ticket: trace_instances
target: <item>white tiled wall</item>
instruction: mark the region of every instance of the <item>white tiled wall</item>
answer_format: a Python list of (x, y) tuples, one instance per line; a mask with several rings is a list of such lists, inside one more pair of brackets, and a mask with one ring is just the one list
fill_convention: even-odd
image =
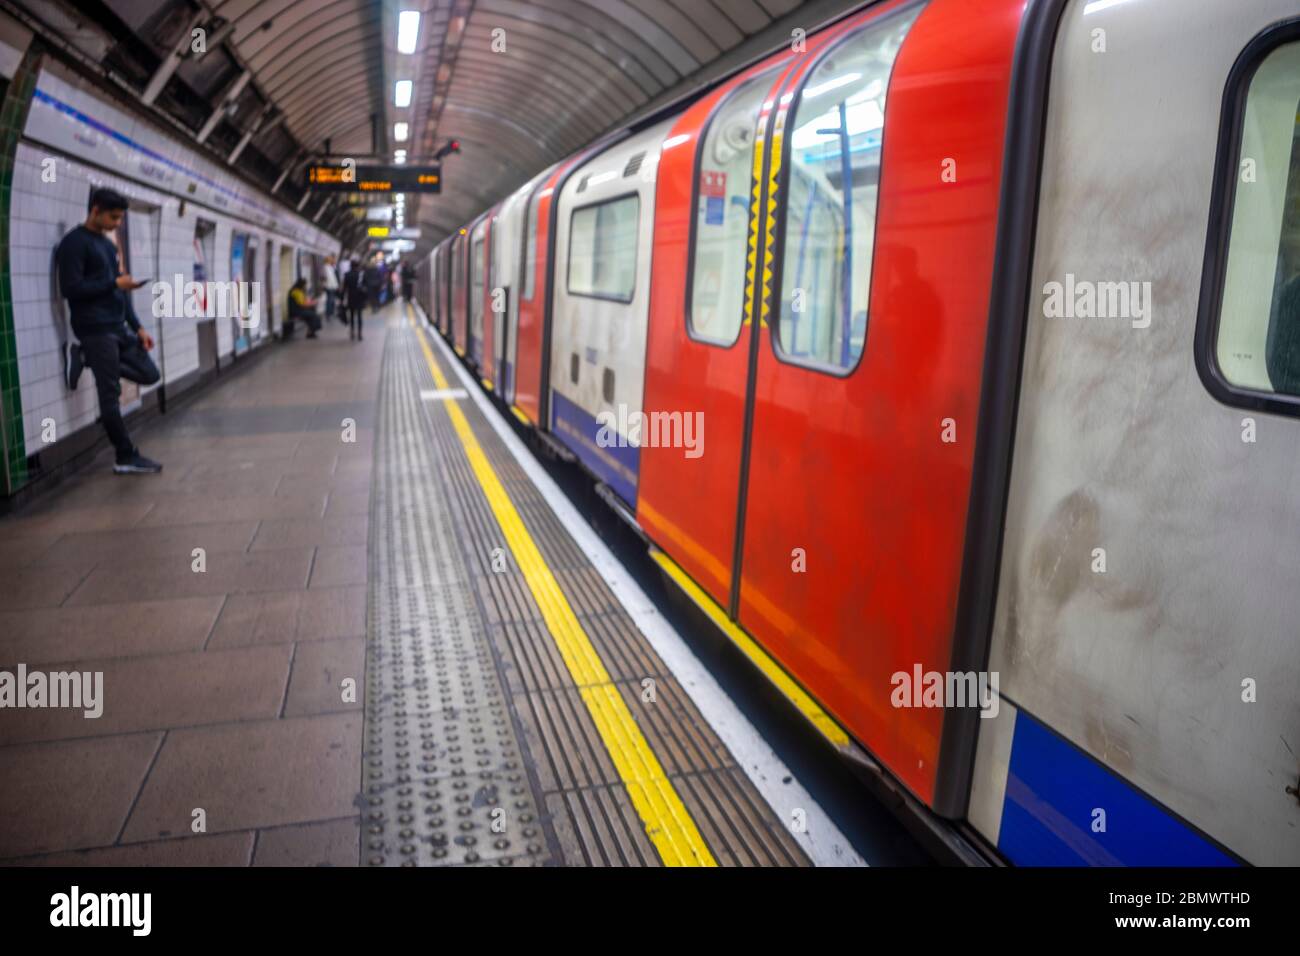
[[(84, 374), (75, 393), (63, 385), (61, 344), (71, 338), (66, 306), (52, 283), (53, 252), (63, 235), (85, 219), (91, 187), (111, 186), (144, 210), (131, 212), (132, 266), (137, 276), (172, 282), (176, 274), (192, 280), (195, 219), (217, 222), (214, 260), (207, 265), (209, 280), (229, 281), (231, 234), (236, 231), (258, 236), (257, 275), (245, 278), (263, 281), (269, 255), (274, 288), (262, 290), (264, 304), (280, 303), (278, 256), (283, 245), (337, 255), (338, 242), (180, 142), (101, 98), (87, 83), (44, 70), (36, 89), (188, 170), (193, 176), (163, 163), (43, 101), (34, 101), (16, 157), (11, 207), (10, 262), (27, 454), (42, 448), (42, 420), (54, 419), (57, 440), (96, 422), (97, 405), (92, 374)], [(141, 320), (161, 343), (152, 355), (171, 383), (197, 369), (198, 360), (196, 318), (153, 318), (151, 290), (147, 287), (136, 292), (133, 303)], [(224, 359), (233, 345), (230, 322), (218, 318), (218, 349)], [(151, 224), (137, 218), (157, 212), (157, 271), (143, 246), (153, 243)], [(43, 181), (43, 160), (54, 158), (55, 182)]]

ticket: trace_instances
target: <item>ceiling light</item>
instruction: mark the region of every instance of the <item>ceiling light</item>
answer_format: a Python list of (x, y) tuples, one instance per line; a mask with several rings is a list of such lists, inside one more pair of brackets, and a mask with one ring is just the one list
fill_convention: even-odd
[(411, 80), (398, 80), (395, 84), (395, 106), (399, 108), (409, 107), (411, 100), (413, 84)]
[(404, 54), (411, 54), (415, 52), (419, 32), (420, 12), (412, 10), (404, 10), (399, 13), (397, 42), (398, 52)]
[(398, 122), (394, 124), (394, 137), (397, 142), (405, 142), (408, 136), (409, 124), (405, 122)]

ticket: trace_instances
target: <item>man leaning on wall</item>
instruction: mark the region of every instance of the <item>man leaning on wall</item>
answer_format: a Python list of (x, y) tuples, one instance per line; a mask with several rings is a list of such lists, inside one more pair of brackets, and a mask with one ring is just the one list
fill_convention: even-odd
[(65, 376), (68, 387), (75, 390), (81, 371), (87, 366), (94, 374), (102, 424), (116, 452), (114, 472), (118, 474), (160, 473), (162, 465), (142, 455), (133, 443), (120, 411), (121, 378), (146, 386), (158, 383), (161, 374), (149, 354), (155, 341), (141, 325), (131, 303), (131, 292), (145, 284), (120, 271), (117, 246), (107, 236), (120, 226), (129, 204), (126, 198), (109, 188), (94, 189), (86, 221), (69, 232), (61, 241), (57, 253), (60, 293), (68, 300), (72, 330), (79, 342), (65, 349)]

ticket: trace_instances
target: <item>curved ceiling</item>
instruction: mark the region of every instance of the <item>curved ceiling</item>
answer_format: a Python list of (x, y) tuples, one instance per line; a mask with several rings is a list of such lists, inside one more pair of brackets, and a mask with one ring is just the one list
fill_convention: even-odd
[[(667, 94), (685, 89), (750, 41), (774, 45), (791, 26), (815, 27), (817, 20), (854, 4), (850, 0), (469, 0), (13, 0), (39, 18), (53, 7), (62, 8), (64, 21), (96, 23), (114, 41), (105, 66), (137, 87), (144, 104), (191, 130), (199, 142), (345, 238), (360, 236), (357, 208), (341, 198), (304, 196), (298, 171), (307, 158), (325, 153), (391, 163), (394, 149), (406, 149), (409, 162), (430, 161), (437, 146), (456, 138), (461, 152), (444, 160), (442, 194), (407, 197), (408, 225), (421, 225), (421, 247), (427, 247), (539, 172)], [(398, 13), (409, 10), (421, 12), (415, 52), (397, 51)], [(185, 49), (196, 25), (208, 30), (216, 47), (196, 57)], [(396, 80), (412, 81), (411, 105), (398, 109), (392, 93)], [(396, 122), (409, 124), (406, 142), (393, 140)], [(173, 71), (166, 67), (173, 50), (186, 54)]]

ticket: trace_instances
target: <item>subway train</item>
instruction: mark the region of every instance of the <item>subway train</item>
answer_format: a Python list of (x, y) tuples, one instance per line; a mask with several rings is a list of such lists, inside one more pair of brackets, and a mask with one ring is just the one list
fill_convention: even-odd
[(791, 44), (559, 161), (441, 242), (421, 261), (417, 296), (429, 320), (519, 429), (590, 473), (606, 501), (643, 536), (663, 573), (758, 664), (832, 745), (871, 771), (931, 828), (990, 861), (1034, 865), (1300, 865), (1300, 425), (1300, 338), (1300, 124), (1300, 4), (1295, 0), (881, 0), (791, 40)]

